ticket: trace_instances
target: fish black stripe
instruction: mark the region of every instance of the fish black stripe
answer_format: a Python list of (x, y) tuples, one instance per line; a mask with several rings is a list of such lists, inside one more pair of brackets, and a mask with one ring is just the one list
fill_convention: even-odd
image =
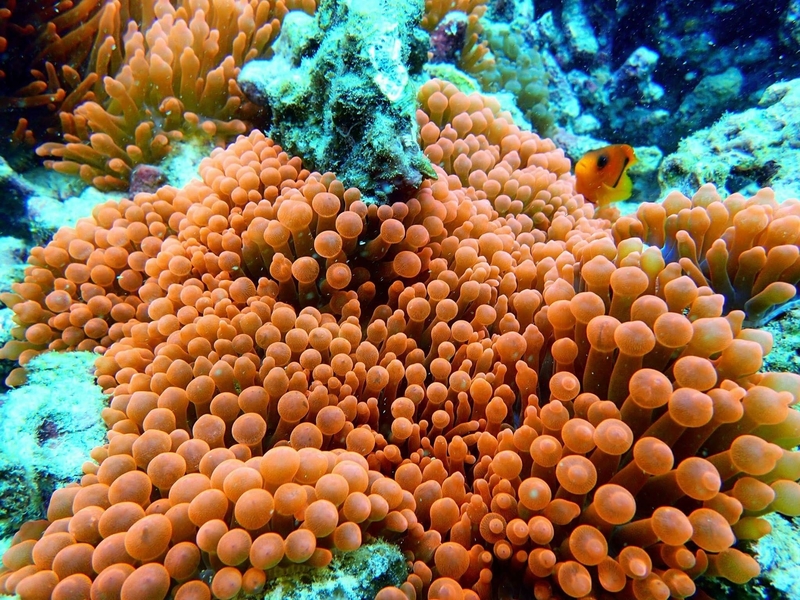
[(625, 157), (623, 165), (618, 177), (612, 187), (615, 188), (617, 187), (626, 168), (630, 161), (629, 157)]

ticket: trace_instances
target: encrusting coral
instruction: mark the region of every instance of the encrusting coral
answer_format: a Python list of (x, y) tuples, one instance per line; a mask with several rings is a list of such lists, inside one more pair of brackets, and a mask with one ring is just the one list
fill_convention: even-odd
[[(229, 598), (262, 591), (271, 567), (301, 563), (320, 566), (378, 536), (402, 545), (410, 569), (405, 583), (379, 591), (377, 599), (518, 597), (523, 586), (537, 598), (600, 597), (655, 599), (702, 597), (693, 580), (703, 573), (742, 583), (759, 573), (755, 560), (734, 547), (736, 540), (755, 539), (770, 531), (764, 513), (796, 514), (800, 501), (800, 412), (800, 376), (757, 372), (773, 341), (761, 331), (745, 328), (740, 297), (727, 307), (719, 266), (739, 285), (745, 255), (757, 246), (768, 257), (748, 290), (760, 310), (765, 282), (787, 280), (771, 254), (783, 244), (797, 244), (799, 201), (777, 204), (767, 193), (722, 203), (704, 189), (692, 200), (674, 197), (612, 226), (575, 192), (568, 161), (552, 142), (518, 129), (493, 101), (431, 80), (418, 91), (420, 144), (438, 172), (411, 199), (385, 206), (368, 205), (330, 173), (312, 173), (257, 131), (203, 160), (200, 181), (97, 207), (93, 215), (32, 252), (25, 281), (2, 299), (14, 308), (20, 326), (2, 354), (23, 364), (45, 349), (95, 349), (98, 384), (112, 396), (104, 414), (109, 443), (94, 449), (80, 483), (55, 492), (45, 520), (24, 524), (3, 558), (0, 588), (25, 600), (83, 596), (122, 598)], [(712, 216), (708, 229), (696, 224), (699, 207)], [(706, 256), (711, 270), (706, 278), (696, 256)]]

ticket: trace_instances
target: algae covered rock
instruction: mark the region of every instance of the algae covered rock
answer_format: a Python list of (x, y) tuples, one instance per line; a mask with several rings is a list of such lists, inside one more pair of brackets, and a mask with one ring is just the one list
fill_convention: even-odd
[(759, 575), (744, 584), (735, 584), (720, 577), (701, 576), (697, 581), (698, 587), (712, 598), (726, 598), (730, 600), (795, 600), (800, 597), (800, 528), (800, 519), (796, 516), (789, 516), (774, 513), (761, 516), (766, 521), (771, 531), (756, 541), (739, 542), (740, 549), (752, 555), (757, 561), (761, 571)]
[(757, 106), (740, 113), (729, 113), (710, 127), (697, 132), (682, 141), (677, 151), (664, 158), (659, 171), (659, 180), (663, 191), (676, 188), (684, 193), (689, 193), (706, 183), (713, 183), (722, 195), (737, 192), (748, 195), (765, 186), (772, 187), (778, 196), (784, 198), (800, 196), (800, 79), (775, 84), (767, 88)]
[(2, 199), (0, 203), (0, 235), (9, 235), (20, 229), (24, 229), (25, 205), (26, 199), (34, 193), (33, 187), (15, 172), (4, 157), (0, 157), (0, 192)]
[(695, 131), (701, 127), (710, 125), (715, 119), (714, 117), (724, 113), (727, 107), (732, 106), (741, 94), (744, 83), (744, 78), (740, 70), (735, 67), (731, 67), (721, 73), (705, 76), (700, 80), (691, 93), (684, 97), (675, 115), (681, 122), (685, 131)]
[(26, 520), (42, 518), (51, 494), (56, 488), (78, 480), (82, 474), (81, 466), (88, 459), (91, 448), (103, 443), (106, 429), (100, 415), (106, 405), (105, 396), (94, 382), (93, 365), (97, 356), (90, 352), (48, 353), (35, 357), (27, 364), (28, 382), (0, 397), (0, 423), (3, 429), (0, 443), (0, 537), (10, 534)]
[(363, 546), (354, 551), (345, 553), (336, 552), (329, 566), (322, 568), (315, 568), (301, 565), (286, 569), (276, 569), (270, 572), (263, 596), (264, 600), (309, 600), (316, 599), (345, 600), (372, 600), (383, 587), (400, 585), (405, 581), (407, 574), (407, 566), (403, 554), (398, 547), (383, 541), (377, 541)]
[(252, 100), (266, 107), (270, 124), (267, 133), (288, 152), (299, 155), (310, 168), (323, 172), (332, 171), (348, 186), (357, 186), (367, 198), (383, 203), (397, 198), (405, 199), (421, 184), (423, 177), (435, 175), (417, 142), (415, 77), (420, 76), (427, 58), (428, 36), (418, 25), (424, 8), (422, 0), (399, 2), (388, 0), (321, 0), (314, 18), (297, 11), (286, 15), (273, 59), (248, 62), (239, 74), (238, 83)]
[(788, 517), (777, 514), (771, 514), (763, 516), (771, 524), (772, 532), (757, 541), (753, 548), (756, 557), (762, 569), (758, 582), (769, 592), (768, 597), (774, 600), (793, 599), (800, 597), (800, 521), (797, 517)]
[(773, 345), (770, 353), (765, 356), (761, 370), (765, 372), (788, 372), (800, 374), (800, 308), (796, 302), (791, 302), (784, 313), (760, 327), (771, 334), (773, 338)]

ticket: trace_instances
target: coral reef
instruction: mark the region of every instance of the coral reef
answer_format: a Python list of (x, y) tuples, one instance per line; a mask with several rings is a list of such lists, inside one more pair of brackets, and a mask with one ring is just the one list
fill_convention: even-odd
[[(557, 125), (572, 133), (588, 133), (615, 143), (658, 146), (665, 152), (673, 152), (683, 137), (714, 122), (726, 111), (741, 111), (753, 105), (768, 84), (800, 75), (797, 62), (791, 59), (796, 50), (792, 16), (795, 2), (779, 2), (766, 6), (744, 0), (687, 3), (673, 0), (619, 2), (613, 5), (572, 0), (548, 0), (535, 3), (536, 12), (530, 31), (537, 44), (552, 87), (548, 108)], [(593, 130), (584, 129), (591, 119)]]
[(676, 152), (666, 156), (659, 170), (659, 180), (663, 190), (676, 188), (686, 193), (704, 183), (713, 183), (724, 193), (738, 192), (753, 193), (759, 188), (768, 185), (785, 197), (800, 197), (800, 151), (797, 140), (800, 129), (800, 79), (773, 84), (764, 93), (757, 107), (738, 113), (727, 114), (711, 127), (698, 131), (682, 141)]
[(288, 20), (270, 61), (251, 61), (239, 75), (238, 82), (250, 97), (267, 108), (270, 114), (268, 133), (289, 151), (302, 157), (311, 168), (323, 171), (336, 171), (346, 186), (357, 186), (368, 199), (382, 203), (408, 197), (422, 183), (423, 177), (433, 175), (430, 165), (421, 152), (416, 139), (414, 78), (419, 78), (427, 55), (428, 38), (417, 25), (423, 14), (423, 1), (404, 2), (352, 0), (345, 2), (323, 0), (314, 18), (301, 14)]
[(0, 420), (4, 425), (4, 433), (0, 443), (0, 539), (11, 535), (27, 520), (40, 518), (44, 513), (54, 489), (77, 482), (82, 474), (81, 468), (93, 447), (102, 442), (106, 431), (99, 414), (106, 405), (106, 398), (95, 383), (92, 368), (96, 356), (90, 353), (49, 353), (35, 358), (28, 365), (28, 375), (26, 384), (0, 396)]
[(263, 600), (309, 600), (326, 597), (347, 600), (364, 600), (374, 598), (381, 589), (388, 586), (399, 586), (405, 581), (408, 571), (404, 557), (395, 545), (380, 541), (362, 546), (351, 552), (342, 553), (336, 552), (330, 564), (326, 569), (302, 566), (296, 566), (283, 570), (275, 569), (263, 591)]
[[(676, 188), (658, 202), (596, 208), (576, 191), (570, 160), (609, 141), (637, 144), (640, 196), (655, 198), (654, 176), (664, 148), (672, 151), (683, 134), (753, 102), (767, 79), (797, 71), (774, 48), (797, 49), (796, 1), (754, 6), (746, 0), (591, 3), (572, 0), (515, 0), (74, 0), (18, 0), (0, 8), (0, 84), (5, 118), (22, 117), (4, 140), (12, 166), (0, 163), (0, 184), (15, 194), (3, 217), (36, 241), (19, 282), (0, 286), (3, 376), (11, 391), (0, 399), (5, 436), (0, 442), (0, 533), (14, 533), (0, 563), (0, 591), (27, 600), (108, 599), (373, 598), (377, 600), (531, 598), (696, 598), (798, 594), (792, 573), (800, 491), (800, 378), (793, 341), (800, 270), (800, 202), (797, 187), (797, 79), (766, 88), (758, 108), (730, 115), (681, 144), (660, 168), (661, 183)], [(53, 171), (95, 187), (61, 192), (59, 180), (16, 176), (36, 138)], [(97, 190), (127, 190), (117, 198)]]
[[(28, 109), (44, 105), (61, 120), (57, 129), (63, 141), (46, 142), (37, 148), (37, 155), (54, 158), (45, 164), (61, 172), (77, 176), (100, 189), (127, 189), (131, 171), (138, 165), (156, 163), (170, 153), (174, 144), (186, 137), (203, 137), (223, 144), (246, 129), (244, 122), (256, 119), (258, 108), (245, 99), (234, 80), (244, 62), (268, 55), (270, 45), (280, 31), (280, 23), (291, 7), (314, 11), (314, 1), (259, 0), (227, 2), (223, 0), (183, 0), (174, 6), (170, 2), (134, 3), (116, 0), (99, 3), (85, 0), (76, 6), (62, 6), (53, 2), (25, 10), (8, 10), (6, 28), (14, 32), (27, 31), (38, 51), (33, 56), (47, 68), (33, 71), (37, 80), (14, 93), (18, 97), (6, 99), (7, 104)], [(14, 137), (23, 139), (29, 121), (23, 118)], [(28, 21), (15, 25), (18, 17)]]
[(59, 231), (48, 246), (32, 250), (25, 280), (1, 298), (14, 309), (19, 326), (2, 353), (22, 365), (8, 377), (11, 385), (22, 381), (33, 358), (47, 349), (95, 349), (97, 384), (112, 397), (103, 414), (109, 442), (94, 448), (79, 485), (57, 490), (45, 520), (25, 523), (4, 555), (1, 587), (25, 600), (90, 592), (182, 600), (261, 593), (274, 566), (331, 565), (336, 552), (351, 552), (379, 537), (399, 544), (409, 565), (405, 581), (378, 591), (377, 600), (428, 598), (554, 597), (616, 594), (661, 599), (693, 596), (700, 574), (741, 584), (757, 576), (760, 567), (740, 546), (768, 533), (767, 513), (795, 514), (799, 496), (800, 375), (758, 372), (773, 343), (769, 335), (746, 326), (794, 295), (799, 270), (800, 200), (776, 201), (770, 190), (723, 199), (708, 185), (689, 198), (676, 193), (627, 217), (596, 209), (575, 192), (569, 162), (552, 142), (515, 126), (496, 101), (432, 80), (418, 90), (419, 143), (437, 173), (403, 202), (373, 205), (330, 173), (313, 172), (257, 130), (201, 162), (199, 181), (96, 207), (91, 218)]

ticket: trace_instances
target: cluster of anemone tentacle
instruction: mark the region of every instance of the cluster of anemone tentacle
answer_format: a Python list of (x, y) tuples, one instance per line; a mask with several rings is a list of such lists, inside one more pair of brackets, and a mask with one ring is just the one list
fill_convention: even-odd
[(518, 129), (493, 101), (433, 80), (419, 90), (420, 141), (438, 174), (405, 202), (369, 206), (330, 173), (312, 173), (256, 131), (203, 160), (200, 181), (98, 206), (92, 215), (32, 252), (24, 281), (3, 297), (20, 323), (2, 355), (21, 362), (8, 383), (24, 382), (24, 364), (40, 351), (95, 349), (98, 384), (112, 396), (102, 416), (109, 428), (108, 443), (94, 449), (80, 482), (55, 492), (45, 520), (24, 524), (3, 558), (0, 587), (24, 599), (77, 597), (228, 598), (264, 591), (274, 566), (324, 564), (380, 536), (400, 544), (409, 563), (406, 581), (380, 591), (379, 599), (517, 597), (556, 598), (600, 595), (641, 600), (692, 597), (701, 573), (743, 583), (758, 574), (758, 564), (735, 544), (767, 534), (766, 512), (796, 515), (800, 504), (800, 412), (800, 376), (758, 372), (773, 339), (745, 325), (745, 312), (728, 305), (718, 267), (736, 284), (751, 283), (748, 311), (788, 296), (766, 292), (773, 283), (794, 285), (800, 202), (777, 203), (768, 191), (722, 201), (708, 188), (689, 199), (676, 195), (614, 222), (594, 218), (594, 208), (575, 192), (568, 161), (552, 142)]

